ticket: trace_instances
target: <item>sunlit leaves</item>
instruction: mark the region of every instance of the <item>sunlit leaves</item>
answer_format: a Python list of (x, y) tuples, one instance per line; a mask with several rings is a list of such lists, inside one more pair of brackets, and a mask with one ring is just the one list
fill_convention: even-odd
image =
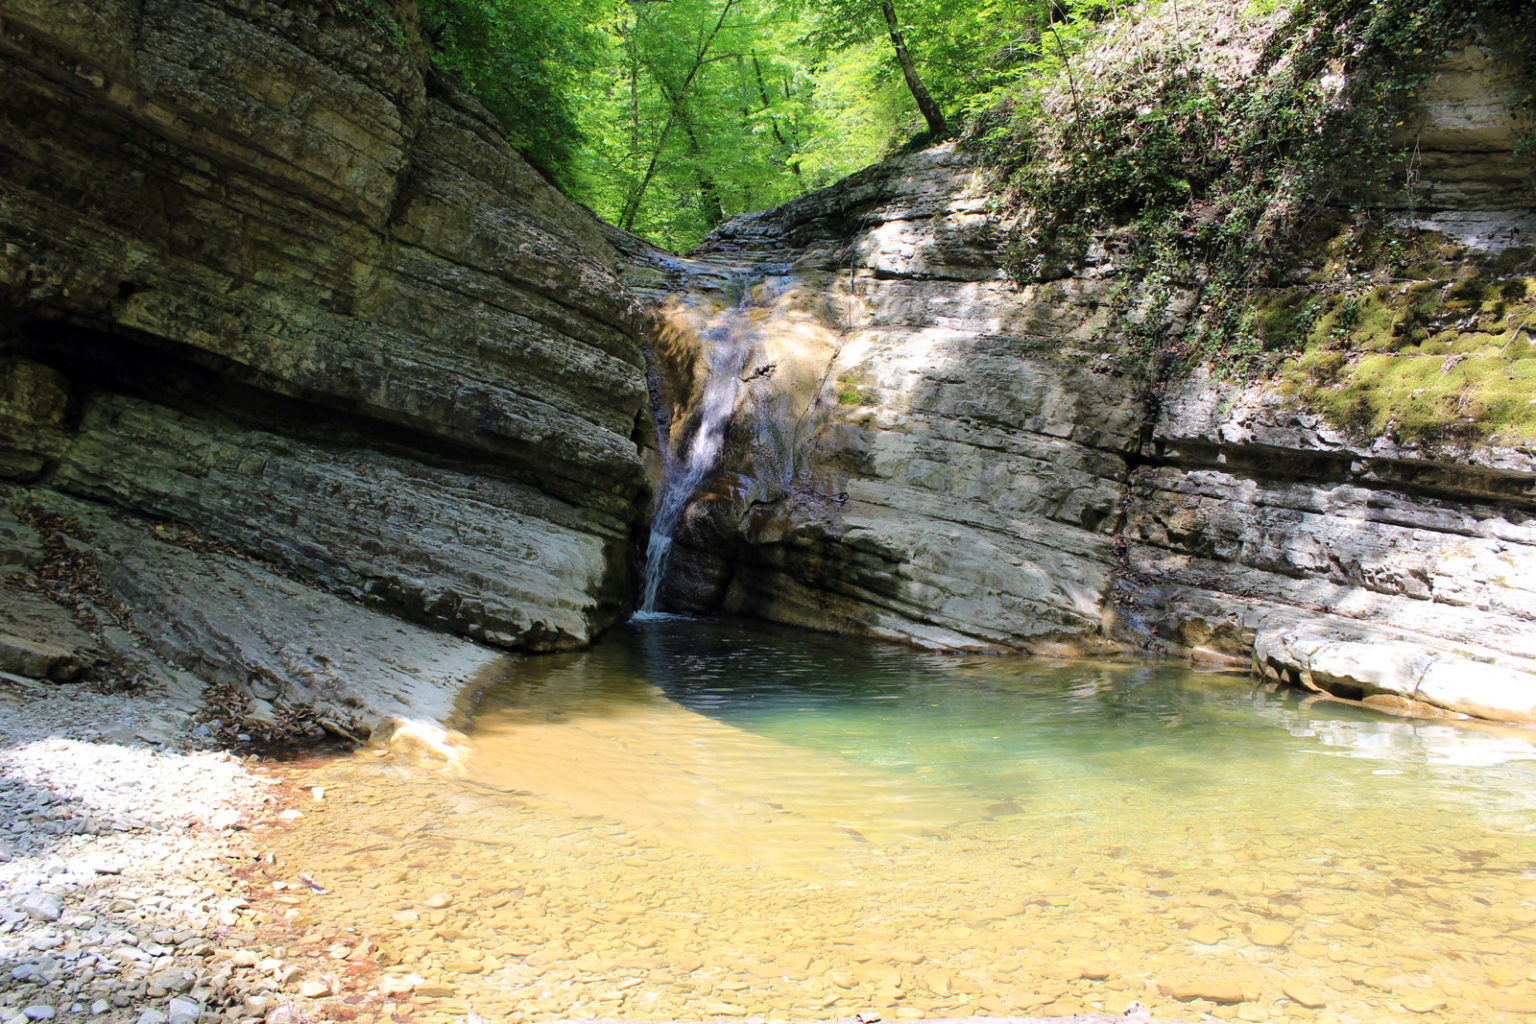
[[(514, 142), (570, 193), (606, 218), (670, 247), (685, 248), (698, 240), (723, 216), (770, 206), (859, 169), (921, 132), (925, 125), (897, 67), (880, 0), (422, 0), (423, 25), (438, 63), (503, 119)], [(1053, 0), (895, 0), (903, 36), (923, 80), (953, 123), (1038, 55), (1037, 41)]]

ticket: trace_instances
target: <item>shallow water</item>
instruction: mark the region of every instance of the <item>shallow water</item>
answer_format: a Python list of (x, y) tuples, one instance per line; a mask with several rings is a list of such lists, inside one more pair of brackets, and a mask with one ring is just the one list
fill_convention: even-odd
[(942, 656), (753, 624), (659, 619), (630, 625), (588, 652), (519, 661), (480, 699), (470, 731), (472, 753), (456, 772), (373, 755), (296, 765), (293, 781), (328, 793), (269, 843), (290, 871), (305, 870), (331, 891), (284, 890), (294, 948), (321, 947), (349, 928), (379, 944), (381, 961), (422, 978), (417, 1006), (503, 1019), (776, 1017), (827, 1018), (873, 1009), (890, 1018), (1118, 1011), (1138, 999), (1162, 1017), (1321, 1021), (1517, 1021), (1536, 1010), (1536, 747), (1532, 733), (1396, 719), (1175, 665)]

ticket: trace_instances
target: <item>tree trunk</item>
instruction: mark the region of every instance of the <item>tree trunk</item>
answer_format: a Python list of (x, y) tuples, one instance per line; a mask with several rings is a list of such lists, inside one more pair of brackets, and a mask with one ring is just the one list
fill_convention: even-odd
[(699, 185), (701, 206), (707, 226), (712, 230), (725, 220), (717, 186), (712, 177), (703, 167), (703, 153), (691, 123), (685, 112), (681, 120), (690, 145), (690, 154), (695, 163), (697, 180)]
[(712, 29), (702, 37), (692, 65), (675, 94), (663, 87), (672, 103), (672, 109), (654, 148), (646, 170), (641, 180), (627, 198), (621, 214), (619, 226), (625, 230), (632, 230), (644, 195), (658, 168), (667, 138), (678, 119), (680, 107), (695, 77), (707, 62), (706, 57), (709, 49), (737, 0), (726, 0)]
[(908, 52), (895, 11), (893, 0), (882, 0), (881, 5), (893, 45), (907, 85), (928, 125), (930, 132), (937, 137), (948, 136), (948, 126), (943, 114), (926, 89)]
[[(763, 76), (759, 60), (755, 52), (752, 59), (758, 90), (763, 106), (764, 111), (769, 113), (771, 130), (780, 147), (787, 153), (792, 151), (779, 127), (777, 118), (772, 112), (772, 103)], [(799, 160), (790, 160), (789, 165), (797, 180), (802, 178), (801, 166)]]

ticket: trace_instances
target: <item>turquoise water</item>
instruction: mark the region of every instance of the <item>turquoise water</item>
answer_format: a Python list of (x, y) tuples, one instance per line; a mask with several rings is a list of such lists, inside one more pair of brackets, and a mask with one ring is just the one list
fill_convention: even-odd
[(1520, 1022), (1536, 1011), (1536, 737), (1530, 730), (1399, 719), (1169, 662), (1064, 661), (945, 655), (755, 623), (655, 617), (620, 628), (586, 652), (512, 660), (476, 705), (463, 758), (445, 770), (381, 752), (306, 768), (302, 782), (339, 795), (309, 809), (293, 852), (327, 881), (322, 917), (374, 937), (393, 969), (418, 975), (433, 1021), (462, 1016), (465, 1001), (494, 1019), (835, 1019), (872, 1011), (888, 1019), (1112, 1012), (1139, 1001), (1164, 1020)]
[[(1432, 798), (1488, 821), (1536, 835), (1536, 731), (1399, 718), (1259, 682), (1246, 674), (1195, 671), (1182, 662), (1070, 661), (934, 654), (876, 641), (811, 633), (761, 623), (666, 618), (633, 623), (592, 650), (551, 671), (545, 683), (553, 693), (573, 679), (571, 714), (591, 707), (591, 677), (606, 679), (600, 701), (646, 701), (648, 683), (673, 703), (731, 727), (977, 797), (1018, 803), (1020, 810), (1060, 808), (1063, 787), (1087, 801), (1104, 800), (1102, 789), (1131, 789), (1204, 812), (1245, 800), (1276, 808), (1292, 793), (1346, 807), (1363, 800)], [(522, 684), (512, 684), (506, 695), (515, 701)], [(492, 690), (485, 707), (502, 699)]]

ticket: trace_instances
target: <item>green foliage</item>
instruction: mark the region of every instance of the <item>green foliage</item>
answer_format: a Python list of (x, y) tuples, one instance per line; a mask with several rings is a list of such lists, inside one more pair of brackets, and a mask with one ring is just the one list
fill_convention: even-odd
[(400, 47), (404, 41), (404, 33), (394, 10), (388, 0), (330, 0), (331, 9), (347, 18), (362, 21), (382, 31), (393, 46)]
[[(514, 143), (563, 188), (607, 219), (671, 248), (689, 247), (725, 216), (770, 206), (831, 182), (878, 159), (923, 131), (924, 124), (896, 62), (880, 0), (591, 0), (422, 0), (424, 35), (437, 63), (502, 119)], [(1027, 55), (1018, 42), (1038, 30), (1050, 0), (893, 0), (908, 49), (939, 104), (962, 113), (1021, 68)], [(356, 6), (383, 0), (335, 0)]]
[(615, 41), (616, 64), (595, 70), (583, 118), (589, 144), (585, 162), (590, 169), (582, 196), (603, 216), (665, 245), (679, 246), (694, 242), (726, 215), (775, 204), (804, 189), (796, 155), (808, 101), (808, 81), (803, 63), (794, 52), (792, 24), (774, 11), (774, 5), (753, 0), (669, 0), (665, 3), (622, 5), (605, 29)]
[[(1228, 377), (1242, 378), (1271, 369), (1310, 332), (1312, 311), (1293, 301), (1280, 308), (1267, 303), (1278, 274), (1338, 232), (1328, 218), (1341, 208), (1368, 225), (1374, 209), (1414, 202), (1415, 164), (1394, 137), (1411, 126), (1414, 96), (1440, 52), (1475, 22), (1488, 26), (1514, 53), (1536, 54), (1536, 24), (1526, 0), (1344, 0), (1185, 4), (1122, 5), (1108, 24), (1063, 26), (1051, 65), (998, 98), (999, 118), (984, 141), (1011, 172), (1010, 203), (1022, 214), (1012, 269), (1024, 281), (1057, 278), (1083, 258), (1089, 235), (1107, 233), (1122, 278), (1104, 337), (1120, 341), (1124, 364), (1155, 379), (1203, 364)], [(1326, 295), (1351, 274), (1348, 255), (1332, 262), (1336, 278), (1311, 282)], [(1352, 332), (1347, 305), (1331, 310), (1331, 329)], [(1261, 52), (1257, 68), (1233, 72), (1243, 50)]]
[(605, 60), (607, 39), (588, 22), (594, 5), (566, 0), (420, 0), (423, 33), (437, 65), (460, 82), (503, 122), (515, 146), (550, 178), (568, 189), (577, 181), (582, 134), (577, 122), (582, 69)]

